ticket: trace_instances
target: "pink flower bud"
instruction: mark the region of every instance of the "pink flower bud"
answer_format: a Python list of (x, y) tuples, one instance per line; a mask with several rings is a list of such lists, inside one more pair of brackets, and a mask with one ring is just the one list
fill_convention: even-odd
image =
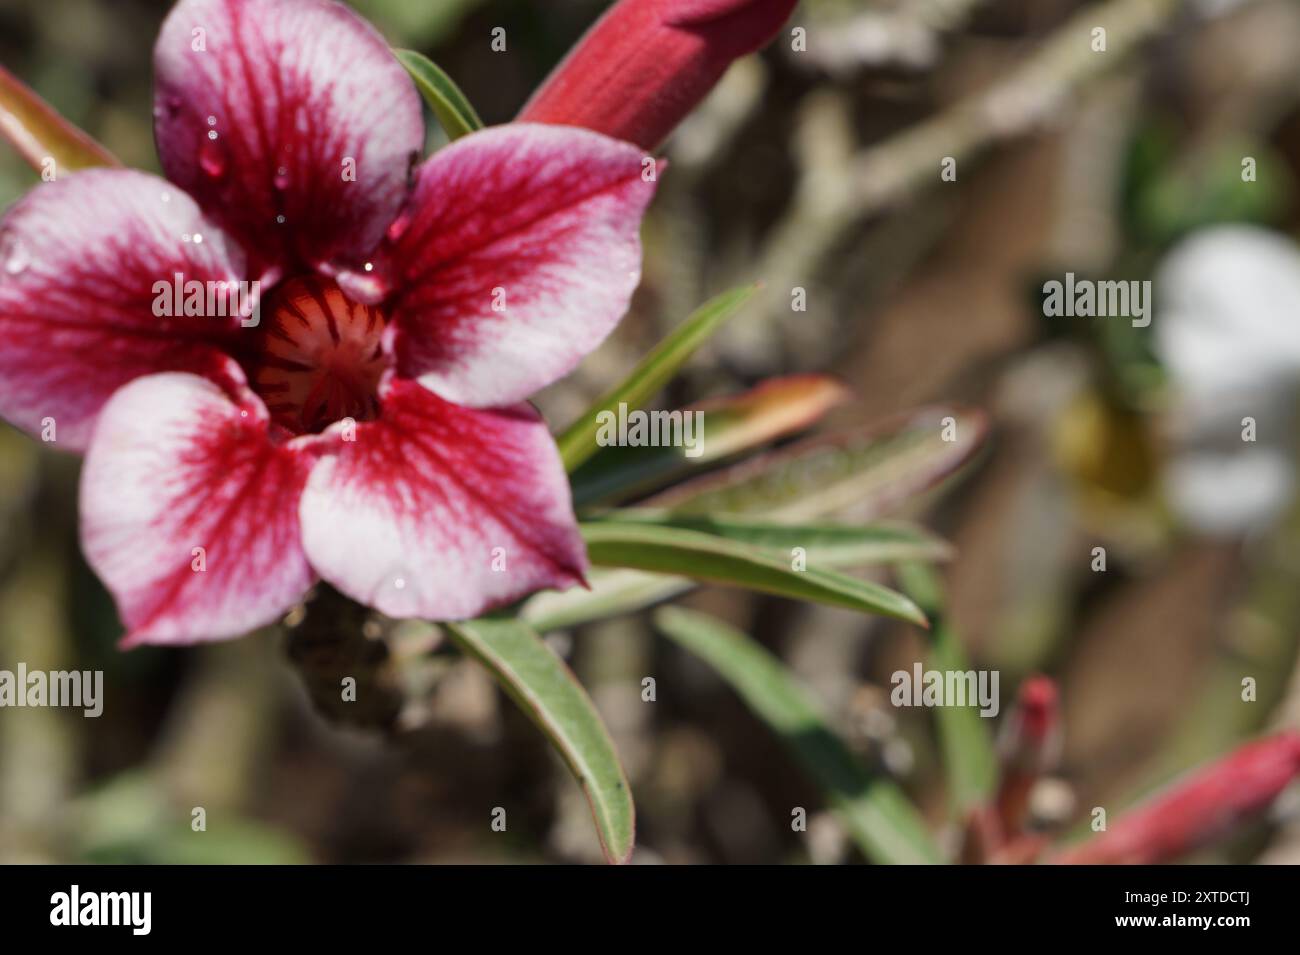
[(620, 0), (593, 26), (524, 107), (519, 121), (581, 126), (649, 148), (659, 144), (715, 84), (732, 61), (765, 45), (789, 16), (798, 0)]
[(1000, 743), (1001, 778), (996, 799), (997, 813), (1006, 836), (1016, 835), (1022, 830), (1033, 788), (1042, 773), (1051, 768), (1058, 758), (1061, 740), (1057, 687), (1053, 680), (1044, 675), (1027, 678), (1020, 687), (1015, 708), (1004, 725)]
[(1094, 839), (1061, 852), (1051, 861), (1067, 864), (1154, 864), (1169, 861), (1210, 843), (1250, 817), (1266, 810), (1283, 790), (1300, 772), (1300, 732), (1288, 731), (1246, 745), (1227, 756), (1191, 774), (1123, 816), (1108, 831)]

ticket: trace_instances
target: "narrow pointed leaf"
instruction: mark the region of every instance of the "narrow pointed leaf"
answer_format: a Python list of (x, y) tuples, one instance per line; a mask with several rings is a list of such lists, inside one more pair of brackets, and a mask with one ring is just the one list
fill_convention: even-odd
[[(942, 559), (950, 555), (950, 545), (919, 527), (899, 522), (856, 527), (833, 525), (791, 526), (729, 518), (722, 519), (679, 517), (632, 510), (614, 512), (609, 518), (655, 521), (664, 517), (671, 526), (715, 534), (772, 551), (774, 555), (788, 555), (792, 546), (806, 546), (809, 559), (821, 566), (831, 568), (856, 567), (918, 559)], [(633, 570), (595, 568), (588, 576), (589, 589), (541, 592), (526, 603), (521, 614), (541, 632), (632, 613), (692, 590), (697, 584), (688, 578)]]
[(880, 522), (863, 525), (827, 523), (782, 523), (739, 516), (705, 516), (683, 515), (646, 509), (626, 509), (611, 512), (605, 520), (621, 523), (649, 524), (709, 534), (771, 552), (773, 556), (788, 558), (793, 548), (802, 548), (809, 560), (830, 567), (864, 566), (874, 564), (946, 558), (951, 556), (951, 546), (922, 527), (904, 522)]
[(878, 863), (934, 863), (942, 860), (921, 819), (901, 789), (887, 777), (869, 772), (827, 724), (809, 693), (797, 684), (779, 660), (744, 634), (707, 615), (672, 607), (660, 610), (654, 617), (660, 631), (711, 666), (740, 696), (747, 706), (781, 738), (811, 777), (825, 793), (831, 807), (867, 858)]
[(482, 129), (484, 125), (469, 101), (445, 72), (422, 54), (411, 50), (394, 50), (395, 56), (412, 77), (420, 92), (449, 138), (453, 140), (474, 131)]
[(756, 513), (784, 521), (795, 521), (832, 515), (864, 521), (891, 512), (952, 474), (978, 450), (987, 434), (986, 416), (977, 411), (931, 407), (917, 410), (896, 420), (865, 430), (819, 436), (684, 483), (646, 501), (647, 505), (691, 514)]
[(560, 435), (557, 441), (567, 470), (571, 472), (596, 452), (600, 412), (607, 411), (617, 413), (619, 404), (626, 404), (629, 410), (639, 408), (667, 384), (690, 356), (732, 315), (753, 295), (758, 286), (746, 286), (719, 295), (700, 307), (651, 351), (633, 370), (624, 382), (598, 400), (591, 408)]
[[(949, 706), (936, 708), (935, 716), (953, 810), (960, 819), (970, 810), (987, 802), (992, 796), (997, 783), (998, 763), (991, 729), (976, 707)], [(904, 564), (900, 571), (900, 584), (908, 595), (925, 611), (931, 622), (928, 668), (941, 672), (964, 672), (970, 670), (964, 649), (944, 610), (944, 597), (941, 582), (933, 570), (925, 564)]]
[(526, 602), (521, 611), (521, 616), (538, 631), (545, 632), (630, 614), (690, 591), (697, 586), (695, 581), (684, 577), (625, 569), (592, 568), (587, 577), (589, 589), (574, 588), (564, 591), (543, 591)]
[(32, 90), (4, 68), (0, 66), (0, 131), (33, 168), (40, 172), (47, 158), (55, 161), (55, 177), (65, 171), (94, 166), (117, 166), (121, 163), (104, 147), (83, 131), (64, 118)]
[(621, 501), (659, 488), (729, 456), (810, 427), (833, 408), (851, 397), (847, 388), (828, 376), (809, 374), (770, 379), (743, 393), (696, 403), (681, 409), (683, 413), (698, 412), (703, 431), (694, 448), (678, 446), (603, 447), (574, 471), (571, 478), (575, 507), (608, 500)]
[(697, 531), (635, 523), (600, 521), (580, 525), (592, 564), (665, 573), (787, 597), (894, 617), (926, 627), (925, 616), (909, 599), (882, 586), (828, 570), (817, 569), (795, 570), (791, 559)]
[(562, 756), (588, 799), (604, 854), (611, 863), (627, 862), (633, 850), (635, 833), (635, 812), (630, 788), (609, 733), (589, 697), (562, 660), (542, 640), (535, 631), (520, 620), (502, 617), (442, 624), (461, 649), (484, 665), (527, 715), (539, 726)]

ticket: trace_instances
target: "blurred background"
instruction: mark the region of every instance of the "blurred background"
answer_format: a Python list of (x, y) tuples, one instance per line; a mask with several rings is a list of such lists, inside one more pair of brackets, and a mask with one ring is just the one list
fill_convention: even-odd
[[(765, 289), (697, 358), (665, 399), (672, 406), (741, 390), (777, 373), (829, 372), (855, 393), (830, 424), (863, 425), (933, 401), (983, 409), (992, 419), (989, 443), (962, 473), (909, 512), (956, 545), (944, 572), (949, 618), (975, 667), (1000, 671), (1004, 716), (1023, 677), (1045, 672), (1060, 684), (1064, 743), (1059, 762), (1033, 795), (1037, 825), (1068, 833), (1097, 805), (1116, 811), (1153, 786), (1270, 728), (1299, 722), (1300, 539), (1295, 414), (1300, 393), (1300, 217), (1300, 5), (1290, 1), (804, 0), (789, 25), (807, 30), (801, 51), (787, 28), (764, 54), (742, 60), (662, 150), (671, 162), (646, 223), (645, 282), (614, 338), (540, 402), (553, 426), (563, 426), (709, 295), (760, 278)], [(544, 740), (476, 665), (439, 652), (387, 677), (401, 713), (387, 730), (339, 725), (310, 703), (311, 654), (278, 627), (223, 646), (119, 653), (114, 608), (76, 546), (76, 462), (0, 424), (0, 667), (103, 669), (106, 705), (99, 720), (57, 708), (0, 711), (0, 861), (586, 862), (601, 858), (583, 797)], [(551, 635), (609, 722), (637, 797), (639, 862), (850, 862), (860, 858), (811, 782), (726, 686), (637, 615)], [(749, 631), (798, 673), (857, 751), (897, 775), (937, 831), (953, 841), (931, 711), (889, 706), (889, 674), (924, 657), (914, 628), (844, 612), (712, 589), (686, 598)], [(168, 3), (157, 0), (0, 0), (0, 61), (130, 165), (157, 171), (151, 128), (151, 48)], [(488, 124), (506, 121), (606, 5), (598, 0), (354, 0), (393, 45), (424, 51), (458, 82)], [(1153, 282), (1152, 323), (1043, 317), (1042, 284), (1065, 274)], [(1196, 861), (1300, 861), (1300, 827), (1275, 819), (1195, 857)], [(37, 179), (8, 148), (0, 149), (0, 206), (7, 206)], [(790, 831), (794, 806), (809, 808), (809, 832)], [(507, 53), (489, 52), (492, 28), (507, 29)], [(189, 828), (194, 806), (208, 812), (203, 838)], [(506, 834), (488, 826), (496, 806), (510, 813)], [(656, 677), (658, 700), (641, 702), (643, 677)], [(1241, 702), (1242, 676), (1256, 680), (1256, 702)], [(791, 309), (794, 288), (805, 290), (807, 310)]]

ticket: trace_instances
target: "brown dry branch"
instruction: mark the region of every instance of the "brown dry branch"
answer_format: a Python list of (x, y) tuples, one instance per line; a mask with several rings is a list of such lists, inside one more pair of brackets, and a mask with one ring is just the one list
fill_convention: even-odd
[[(1051, 121), (1079, 88), (1122, 63), (1126, 56), (1166, 28), (1186, 5), (1180, 0), (1111, 0), (1082, 9), (1046, 39), (1038, 50), (999, 81), (884, 142), (849, 156), (804, 155), (793, 204), (765, 242), (759, 274), (777, 290), (805, 284), (839, 243), (858, 225), (920, 191), (927, 184), (939, 183), (942, 159), (952, 157), (959, 165), (1001, 141), (1023, 136)], [(1106, 52), (1093, 51), (1092, 31), (1098, 26), (1106, 29)]]

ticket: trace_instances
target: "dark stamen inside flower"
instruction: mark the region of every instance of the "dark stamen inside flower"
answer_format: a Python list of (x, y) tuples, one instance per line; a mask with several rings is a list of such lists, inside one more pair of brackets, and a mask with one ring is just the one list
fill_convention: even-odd
[(377, 389), (384, 367), (381, 340), (386, 318), (378, 308), (353, 302), (332, 281), (316, 276), (295, 278), (277, 287), (263, 308), (259, 351), (253, 375), (253, 387), (264, 400), (274, 420), (295, 433), (314, 433), (343, 418), (366, 421), (378, 415)]

